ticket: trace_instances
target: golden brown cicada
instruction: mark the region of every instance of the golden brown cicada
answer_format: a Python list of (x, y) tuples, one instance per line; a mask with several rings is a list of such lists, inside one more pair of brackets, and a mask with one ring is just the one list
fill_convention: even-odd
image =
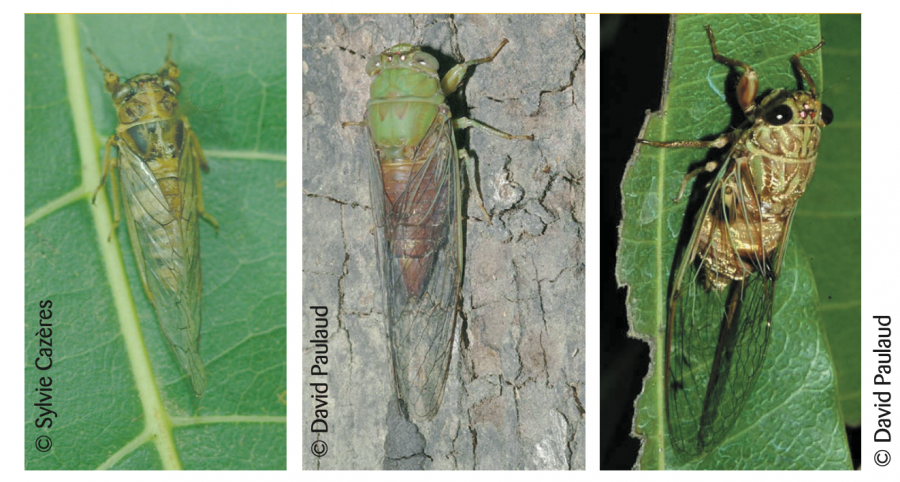
[[(115, 167), (118, 176), (111, 176), (115, 223), (120, 221), (117, 181), (118, 177), (130, 239), (145, 292), (155, 308), (161, 328), (179, 363), (190, 376), (193, 389), (197, 396), (202, 396), (206, 387), (206, 374), (199, 352), (201, 317), (201, 271), (198, 220), (203, 216), (218, 230), (217, 222), (204, 211), (199, 169), (209, 170), (196, 135), (185, 117), (179, 114), (177, 96), (181, 90), (178, 67), (170, 58), (172, 39), (170, 35), (165, 64), (156, 74), (142, 74), (123, 82), (88, 49), (103, 70), (106, 91), (111, 93), (119, 124), (106, 143), (103, 176), (94, 197), (98, 194), (110, 172)], [(117, 159), (109, 157), (112, 146), (118, 149)]]
[(773, 313), (773, 300), (795, 208), (813, 174), (821, 128), (832, 122), (833, 112), (820, 101), (814, 81), (799, 60), (821, 49), (824, 41), (791, 57), (791, 65), (807, 84), (809, 91), (776, 89), (757, 102), (758, 75), (749, 64), (720, 55), (711, 26), (706, 27), (715, 61), (744, 70), (736, 89), (736, 99), (748, 121), (742, 126), (711, 141), (685, 141), (663, 142), (638, 139), (639, 144), (661, 147), (730, 148), (723, 160), (709, 162), (685, 176), (677, 201), (683, 196), (688, 180), (703, 172), (716, 172), (702, 206), (696, 214), (692, 234), (676, 264), (668, 294), (665, 363), (667, 417), (671, 444), (680, 453), (703, 456), (719, 444), (734, 424), (757, 380), (766, 354)]

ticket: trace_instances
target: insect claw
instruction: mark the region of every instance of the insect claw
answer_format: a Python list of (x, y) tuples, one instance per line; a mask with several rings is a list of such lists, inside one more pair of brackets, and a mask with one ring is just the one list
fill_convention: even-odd
[(103, 182), (101, 181), (100, 185), (95, 189), (91, 199), (91, 203), (92, 205), (96, 205), (96, 199), (99, 193), (103, 186)]
[(219, 224), (215, 218), (211, 215), (205, 212), (201, 211), (199, 213), (201, 217), (213, 227), (217, 235), (219, 231)]

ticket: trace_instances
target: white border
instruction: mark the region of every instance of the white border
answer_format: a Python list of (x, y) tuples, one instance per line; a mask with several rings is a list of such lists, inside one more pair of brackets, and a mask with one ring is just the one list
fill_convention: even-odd
[[(863, 394), (872, 393), (871, 381), (873, 326), (868, 322), (872, 315), (886, 313), (900, 321), (900, 299), (895, 288), (900, 273), (897, 234), (900, 218), (897, 195), (900, 167), (892, 144), (897, 121), (894, 107), (898, 41), (896, 37), (898, 8), (884, 1), (792, 3), (764, 0), (748, 3), (713, 1), (689, 1), (676, 4), (654, 0), (639, 4), (633, 1), (625, 7), (650, 13), (678, 9), (684, 11), (723, 11), (752, 8), (761, 11), (796, 11), (798, 7), (840, 12), (852, 9), (863, 12), (863, 110), (868, 128), (863, 135), (863, 209), (867, 214), (863, 229), (863, 350)], [(3, 428), (0, 443), (0, 465), (6, 473), (22, 472), (24, 463), (22, 397), (24, 356), (20, 320), (26, 320), (22, 301), (24, 297), (23, 235), (17, 229), (24, 217), (24, 127), (23, 123), (24, 101), (24, 25), (22, 11), (6, 11), (2, 18), (5, 74), (1, 82), (7, 105), (2, 122), (6, 182), (2, 190), (2, 221), (10, 233), (0, 239), (5, 266), (2, 288), (3, 306), (11, 307), (0, 349), (0, 363), (4, 366), (2, 384), (9, 395), (1, 399)], [(570, 473), (515, 473), (517, 480), (566, 479), (688, 477), (696, 481), (723, 475), (714, 473), (597, 473), (599, 462), (598, 426), (599, 374), (598, 332), (599, 312), (599, 261), (596, 246), (599, 234), (599, 192), (588, 188), (587, 311), (587, 472)], [(152, 2), (105, 1), (73, 2), (54, 1), (22, 5), (34, 12), (46, 11), (143, 12), (154, 11), (281, 12), (309, 8), (372, 11), (376, 4), (354, 0), (335, 3), (264, 1), (224, 3), (160, 0)], [(588, 186), (599, 186), (598, 116), (599, 69), (598, 18), (589, 14), (587, 22), (587, 71)], [(288, 184), (295, 192), (287, 197), (289, 222), (288, 291), (300, 292), (300, 257), (294, 246), (300, 243), (300, 168), (298, 163), (301, 139), (292, 137), (288, 144)], [(574, 0), (564, 3), (462, 0), (434, 7), (473, 12), (564, 9), (571, 12), (620, 7), (597, 1)], [(300, 133), (299, 96), (300, 62), (300, 16), (288, 16), (289, 132)], [(870, 395), (863, 396), (863, 471), (895, 481), (900, 461), (896, 458), (889, 469), (873, 470), (871, 435), (875, 417)], [(300, 470), (299, 419), (296, 415), (288, 421), (288, 472), (268, 472), (260, 477), (282, 479)], [(300, 329), (289, 329), (289, 385), (300, 394)], [(186, 472), (173, 477), (237, 479), (245, 474), (224, 472)], [(377, 6), (396, 11), (419, 11), (430, 6), (405, 0)], [(419, 481), (423, 473), (365, 473), (376, 480), (415, 478)], [(66, 478), (89, 480), (120, 475), (79, 472), (65, 474)], [(817, 474), (816, 479), (860, 478), (856, 473), (829, 472)], [(289, 320), (298, 328), (300, 307), (295, 300), (288, 305)], [(317, 476), (342, 481), (354, 476), (343, 472), (331, 472)], [(30, 471), (19, 476), (24, 480), (51, 477), (55, 475)], [(157, 479), (160, 474), (132, 472), (127, 477)], [(779, 479), (799, 476), (792, 473), (778, 472), (765, 475)], [(476, 479), (496, 478), (494, 473), (465, 474)], [(446, 480), (459, 474), (435, 473), (427, 477)], [(748, 480), (756, 475), (736, 472), (727, 477)], [(891, 452), (900, 457), (896, 441)]]

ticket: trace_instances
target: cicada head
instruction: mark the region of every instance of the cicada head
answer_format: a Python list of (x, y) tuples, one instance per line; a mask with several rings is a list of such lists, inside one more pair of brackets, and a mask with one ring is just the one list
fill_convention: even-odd
[(435, 73), (435, 76), (439, 66), (438, 61), (431, 55), (422, 51), (417, 47), (408, 44), (400, 43), (386, 50), (369, 60), (366, 67), (366, 73), (370, 76), (375, 76), (387, 69), (410, 69), (418, 71)]
[(818, 90), (812, 77), (803, 65), (800, 59), (821, 49), (825, 42), (821, 40), (816, 46), (796, 54), (791, 59), (791, 63), (797, 73), (805, 82), (808, 87), (808, 91), (800, 90), (796, 91), (776, 90), (763, 99), (757, 116), (770, 126), (780, 126), (789, 124), (795, 126), (813, 126), (824, 127), (833, 121), (833, 111), (818, 99)]
[(819, 127), (823, 127), (831, 123), (833, 119), (833, 111), (814, 96), (812, 92), (798, 91), (775, 90), (763, 99), (760, 105), (758, 117), (766, 124), (770, 126), (797, 125), (815, 125)]
[(166, 75), (142, 74), (118, 85), (112, 93), (112, 97), (117, 111), (119, 124), (131, 124), (136, 122), (170, 118), (175, 115), (178, 107), (177, 95), (181, 90), (180, 84), (177, 80)]
[(178, 66), (168, 58), (171, 51), (172, 39), (170, 35), (165, 65), (155, 74), (141, 74), (121, 83), (118, 76), (105, 66), (91, 49), (88, 50), (100, 66), (104, 73), (105, 90), (110, 93), (116, 110), (119, 123), (127, 125), (142, 121), (171, 118), (176, 114), (178, 106), (177, 96), (181, 90), (181, 86), (177, 78), (180, 74)]

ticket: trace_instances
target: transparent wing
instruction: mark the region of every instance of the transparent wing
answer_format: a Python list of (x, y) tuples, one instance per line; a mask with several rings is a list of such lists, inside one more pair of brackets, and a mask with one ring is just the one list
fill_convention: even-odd
[[(189, 137), (178, 135), (184, 146), (176, 150), (178, 195), (167, 198), (148, 162), (143, 160), (124, 143), (119, 143), (119, 170), (121, 187), (136, 259), (143, 265), (141, 269), (144, 283), (154, 305), (161, 328), (180, 364), (190, 376), (194, 391), (199, 396), (205, 391), (206, 375), (199, 354), (200, 308), (200, 275), (199, 239), (196, 209), (195, 184), (197, 180)], [(164, 126), (156, 126), (163, 131)], [(154, 152), (166, 152), (161, 149)]]
[(408, 179), (404, 190), (391, 203), (391, 196), (385, 193), (382, 177), (383, 162), (373, 145), (373, 160), (371, 174), (372, 203), (375, 216), (378, 257), (382, 275), (385, 314), (389, 327), (392, 367), (398, 397), (405, 402), (409, 415), (416, 420), (433, 419), (441, 403), (451, 356), (461, 269), (458, 210), (459, 170), (453, 133), (448, 117), (439, 115), (429, 132), (417, 148), (414, 162), (405, 168)]
[[(763, 226), (760, 220), (758, 197), (750, 178), (742, 173), (736, 162), (725, 165), (713, 184), (706, 200), (698, 215), (691, 241), (676, 274), (670, 295), (667, 334), (667, 414), (672, 445), (680, 452), (692, 455), (705, 455), (723, 440), (737, 419), (756, 382), (765, 358), (771, 324), (776, 277), (772, 251), (764, 248)], [(784, 244), (783, 238), (778, 241), (780, 251)], [(732, 274), (724, 276), (731, 266)]]

